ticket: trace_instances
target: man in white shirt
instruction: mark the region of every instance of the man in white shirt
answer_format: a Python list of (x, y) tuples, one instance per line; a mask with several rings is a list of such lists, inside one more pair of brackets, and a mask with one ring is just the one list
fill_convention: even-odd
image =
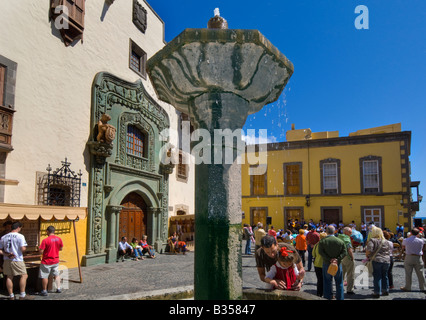
[(426, 247), (425, 242), (421, 239), (416, 236), (419, 234), (419, 229), (415, 228), (411, 230), (411, 236), (403, 240), (402, 246), (405, 251), (406, 255), (404, 260), (405, 276), (405, 286), (400, 289), (406, 291), (411, 291), (412, 277), (413, 268), (414, 269), (418, 278), (419, 283), (419, 287), (421, 291), (425, 292), (425, 279), (423, 273), (424, 263), (423, 265), (422, 257), (424, 253), (423, 251)]
[(13, 278), (16, 276), (21, 276), (19, 284), (20, 290), (20, 299), (25, 299), (26, 295), (25, 290), (28, 276), (22, 253), (26, 251), (27, 244), (24, 236), (19, 233), (22, 228), (22, 224), (18, 222), (13, 223), (11, 232), (3, 236), (0, 241), (0, 252), (4, 257), (4, 274), (7, 276), (6, 283), (7, 290), (9, 294), (9, 299), (13, 300), (15, 299), (13, 291)]
[(124, 261), (124, 258), (126, 254), (130, 256), (133, 252), (133, 249), (127, 241), (127, 237), (122, 237), (121, 241), (119, 242), (119, 246), (117, 256), (117, 261), (121, 258), (122, 261)]

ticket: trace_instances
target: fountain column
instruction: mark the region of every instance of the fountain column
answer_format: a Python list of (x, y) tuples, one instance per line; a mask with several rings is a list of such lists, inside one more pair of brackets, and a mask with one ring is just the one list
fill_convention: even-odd
[[(236, 30), (226, 29), (226, 24), (217, 14), (209, 23), (216, 29), (186, 29), (149, 60), (147, 70), (159, 99), (171, 104), (178, 110), (189, 115), (194, 127), (208, 133), (209, 142), (202, 141), (204, 147), (202, 153), (210, 151), (211, 158), (194, 151), (199, 141), (192, 142), (192, 154), (208, 161), (195, 165), (195, 276), (194, 283), (195, 299), (233, 300), (242, 298), (241, 235), (242, 231), (241, 192), (241, 173), (237, 158), (240, 152), (234, 143), (232, 156), (225, 159), (227, 145), (221, 140), (215, 142), (215, 130), (227, 130), (234, 133), (242, 128), (249, 114), (257, 112), (265, 105), (277, 100), (293, 72), (293, 64), (256, 30)], [(222, 157), (217, 156), (221, 151)]]
[[(242, 298), (241, 228), (242, 217), (241, 210), (241, 167), (237, 160), (243, 150), (239, 150), (240, 143), (235, 142), (231, 145), (225, 145), (220, 133), (224, 129), (229, 129), (229, 132), (236, 132), (236, 139), (241, 139), (241, 134), (236, 130), (241, 129), (245, 122), (248, 110), (248, 102), (235, 94), (225, 93), (206, 93), (194, 99), (194, 105), (198, 111), (198, 118), (194, 122), (200, 128), (209, 131), (210, 141), (208, 145), (211, 160), (195, 165), (195, 183), (196, 187), (195, 200), (195, 276), (194, 283), (195, 299), (201, 300), (212, 299), (223, 299), (234, 300)], [(229, 136), (225, 139), (235, 139)], [(206, 160), (204, 156), (194, 154), (199, 156)], [(193, 142), (194, 146), (199, 142)], [(204, 148), (202, 152), (207, 152)], [(231, 154), (230, 158), (227, 154)]]

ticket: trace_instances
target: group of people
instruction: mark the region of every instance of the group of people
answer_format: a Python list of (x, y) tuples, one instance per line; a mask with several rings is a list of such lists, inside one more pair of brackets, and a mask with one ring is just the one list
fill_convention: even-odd
[(143, 260), (146, 258), (144, 256), (146, 252), (149, 258), (155, 258), (155, 250), (152, 246), (148, 244), (146, 235), (143, 235), (139, 242), (137, 238), (133, 237), (129, 245), (127, 241), (127, 237), (123, 236), (120, 241), (118, 246), (117, 259), (117, 263), (119, 260), (124, 261), (126, 257), (128, 257), (136, 261)]
[(168, 239), (169, 252), (174, 253), (181, 253), (185, 255), (189, 250), (187, 247), (186, 242), (181, 240), (179, 240), (179, 237), (177, 233), (175, 231)]
[[(308, 225), (304, 225), (298, 228), (297, 235), (292, 234), (294, 230), (280, 231), (276, 232), (272, 227), (268, 232), (263, 229), (262, 223), (258, 223), (254, 228), (244, 224), (243, 233), (243, 239), (246, 240), (245, 254), (250, 254), (252, 242), (256, 244), (255, 254), (256, 264), (260, 280), (268, 284), (270, 288), (286, 290), (301, 290), (306, 271), (311, 271), (313, 265), (317, 280), (317, 295), (329, 299), (344, 300), (344, 280), (346, 280), (347, 288), (346, 294), (354, 294), (355, 271), (354, 244), (352, 233), (357, 232), (355, 223), (345, 226), (329, 224), (324, 228), (323, 224), (314, 225), (311, 219)], [(412, 291), (412, 274), (414, 269), (418, 279), (420, 291), (425, 292), (425, 279), (423, 274), (424, 260), (423, 252), (426, 248), (423, 228), (415, 228), (404, 238), (398, 238), (388, 229), (382, 229), (371, 224), (365, 227), (365, 234), (361, 245), (366, 256), (362, 263), (371, 262), (371, 275), (373, 279), (373, 298), (378, 298), (382, 295), (389, 295), (389, 290), (394, 289), (392, 272), (393, 264), (394, 239), (398, 239), (405, 253), (404, 265), (405, 273), (405, 285), (399, 289), (405, 291)], [(333, 278), (336, 284), (336, 294), (333, 296)], [(307, 251), (307, 268), (305, 271), (306, 258)], [(330, 272), (333, 266), (336, 272)]]
[[(13, 281), (14, 277), (20, 277), (19, 284), (19, 291), (20, 289), (19, 299), (22, 300), (26, 299), (26, 287), (28, 275), (24, 259), (24, 255), (28, 245), (26, 241), (25, 236), (20, 233), (23, 226), (20, 221), (14, 222), (8, 221), (3, 224), (5, 229), (0, 235), (0, 247), (1, 267), (4, 276), (6, 276), (6, 286), (10, 301), (15, 299)], [(56, 293), (62, 293), (59, 271), (59, 253), (63, 247), (63, 243), (60, 237), (55, 235), (55, 227), (49, 226), (46, 231), (47, 237), (41, 243), (39, 248), (42, 258), (40, 265), (39, 276), (42, 280), (42, 290), (40, 293), (41, 296), (48, 296), (47, 292), (49, 277), (53, 276), (57, 286)]]

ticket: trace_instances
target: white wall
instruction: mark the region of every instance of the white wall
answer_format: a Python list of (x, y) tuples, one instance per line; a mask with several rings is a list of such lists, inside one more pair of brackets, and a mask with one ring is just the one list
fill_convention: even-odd
[[(84, 159), (84, 151), (89, 138), (92, 84), (96, 74), (103, 71), (111, 73), (129, 82), (134, 82), (139, 79), (138, 75), (129, 69), (129, 37), (147, 53), (148, 59), (164, 46), (164, 24), (144, 1), (139, 0), (148, 12), (148, 26), (145, 34), (139, 31), (132, 21), (132, 1), (115, 1), (109, 8), (102, 0), (86, 1), (85, 26), (83, 42), (80, 41), (66, 48), (58, 32), (49, 21), (49, 0), (30, 0), (8, 1), (1, 0), (0, 5), (0, 21), (2, 28), (0, 35), (0, 54), (17, 63), (18, 67), (16, 84), (12, 144), (14, 150), (8, 155), (6, 163), (6, 178), (19, 180), (19, 185), (7, 185), (5, 192), (5, 203), (35, 204), (36, 171), (46, 171), (47, 164), (57, 169), (66, 156), (73, 170), (83, 172), (82, 181), (88, 183), (88, 159)], [(194, 206), (193, 177), (185, 184), (176, 181), (174, 173), (170, 178), (170, 205), (183, 202), (189, 206), (192, 214)], [(177, 126), (178, 120), (174, 107), (157, 100), (169, 115), (172, 128)], [(143, 80), (143, 84), (150, 95), (156, 99), (155, 93), (149, 80)], [(87, 187), (82, 187), (81, 206), (87, 206)]]

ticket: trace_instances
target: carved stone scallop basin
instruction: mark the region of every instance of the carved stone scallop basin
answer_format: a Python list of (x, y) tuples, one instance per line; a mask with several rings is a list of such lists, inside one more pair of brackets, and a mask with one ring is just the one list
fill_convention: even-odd
[(257, 30), (226, 29), (222, 30), (210, 29), (186, 29), (149, 60), (147, 69), (157, 94), (161, 100), (169, 103), (182, 112), (191, 114), (188, 109), (190, 101), (206, 93), (232, 93), (248, 101), (246, 115), (259, 111), (264, 105), (276, 101), (293, 73), (294, 68), (292, 63), (278, 50)]

